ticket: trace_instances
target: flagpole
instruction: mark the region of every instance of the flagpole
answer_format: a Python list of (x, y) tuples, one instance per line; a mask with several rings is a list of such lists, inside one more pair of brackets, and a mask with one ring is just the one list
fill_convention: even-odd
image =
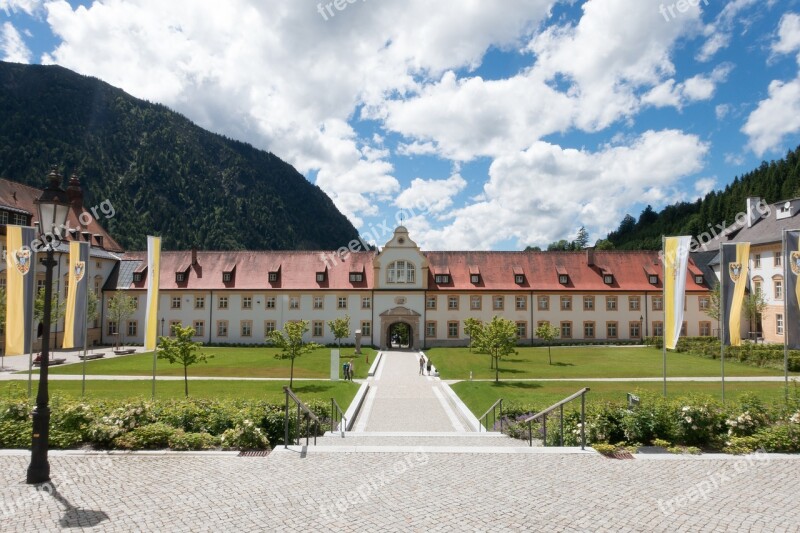
[(721, 385), (722, 403), (725, 404), (725, 353), (724, 348), (725, 326), (727, 319), (724, 309), (725, 307), (725, 293), (723, 289), (724, 280), (726, 275), (723, 248), (724, 244), (720, 242), (720, 298), (719, 302), (720, 324), (720, 349), (721, 371)]
[[(788, 402), (789, 396), (788, 352), (788, 334), (789, 330), (788, 313), (788, 303), (790, 296), (788, 290), (784, 289), (784, 312), (783, 316), (784, 324), (783, 328), (784, 344), (784, 367), (785, 389), (785, 401)], [(782, 233), (782, 250), (781, 248), (783, 272), (784, 287), (788, 288), (789, 273), (788, 272), (788, 262), (790, 258), (787, 253), (787, 231), (785, 228)]]
[(667, 260), (665, 246), (665, 237), (662, 235), (662, 300), (662, 312), (664, 315), (664, 319), (662, 322), (662, 348), (663, 370), (663, 394), (666, 399), (667, 395), (667, 369), (666, 346), (666, 311), (667, 307), (666, 294), (666, 274), (667, 270), (666, 265)]
[(86, 369), (88, 345), (88, 329), (89, 315), (88, 311), (89, 301), (89, 277), (88, 272), (91, 261), (91, 243), (88, 243), (88, 249), (87, 260), (84, 269), (84, 277), (86, 285), (85, 294), (86, 295), (85, 302), (84, 327), (83, 359), (82, 372), (82, 398), (85, 394), (86, 380)]

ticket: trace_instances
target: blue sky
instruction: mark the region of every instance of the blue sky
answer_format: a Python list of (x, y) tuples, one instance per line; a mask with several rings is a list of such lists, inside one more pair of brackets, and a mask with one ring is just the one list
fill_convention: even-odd
[(580, 1), (522, 0), (486, 1), (360, 0), (335, 2), (259, 0), (84, 1), (0, 0), (0, 57), (8, 61), (56, 64), (99, 78), (134, 95), (170, 106), (204, 127), (276, 153), (321, 187), (365, 236), (383, 244), (389, 237), (385, 229), (401, 219), (423, 248), (512, 250), (572, 237), (583, 224), (593, 240), (604, 237), (628, 213), (637, 216), (648, 203), (658, 208), (677, 201), (694, 199), (800, 144), (800, 0), (687, 0), (683, 3), (654, 0), (600, 0)]

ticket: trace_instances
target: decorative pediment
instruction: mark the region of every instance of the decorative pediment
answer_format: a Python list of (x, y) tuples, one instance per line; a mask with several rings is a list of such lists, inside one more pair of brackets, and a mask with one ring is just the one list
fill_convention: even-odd
[(402, 306), (398, 306), (382, 313), (378, 316), (385, 317), (420, 317), (421, 314), (411, 309)]

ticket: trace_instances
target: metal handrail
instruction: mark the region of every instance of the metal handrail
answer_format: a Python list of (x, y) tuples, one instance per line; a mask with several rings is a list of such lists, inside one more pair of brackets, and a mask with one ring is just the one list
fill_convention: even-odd
[(529, 445), (532, 446), (532, 422), (538, 419), (542, 419), (543, 435), (543, 443), (546, 448), (547, 445), (547, 415), (556, 409), (560, 409), (560, 445), (564, 446), (564, 416), (563, 411), (564, 405), (574, 400), (579, 397), (581, 398), (581, 449), (585, 450), (585, 394), (590, 391), (590, 388), (584, 388), (572, 395), (560, 401), (544, 410), (529, 417), (523, 420), (522, 423), (527, 423), (529, 430)]
[(319, 419), (293, 392), (289, 387), (284, 386), (283, 389), (286, 397), (285, 404), (285, 413), (284, 428), (285, 432), (284, 447), (288, 449), (290, 433), (289, 420), (289, 400), (292, 399), (295, 403), (297, 410), (296, 418), (297, 422), (297, 444), (300, 444), (301, 413), (306, 422), (306, 447), (309, 443), (310, 424), (313, 419), (315, 428), (314, 435), (314, 443), (316, 446), (316, 439), (321, 423)]
[[(479, 419), (479, 433), (485, 426), (488, 433), (488, 417), (491, 412), (492, 416), (492, 428), (497, 420), (496, 412), (499, 405), (500, 417), (500, 433), (503, 429), (502, 406), (503, 399), (501, 398), (496, 401)], [(484, 425), (484, 419), (486, 423), (484, 427)]]
[(347, 420), (343, 411), (336, 401), (335, 398), (331, 398), (331, 433), (333, 433), (338, 426), (340, 429), (342, 438), (344, 438), (347, 427)]

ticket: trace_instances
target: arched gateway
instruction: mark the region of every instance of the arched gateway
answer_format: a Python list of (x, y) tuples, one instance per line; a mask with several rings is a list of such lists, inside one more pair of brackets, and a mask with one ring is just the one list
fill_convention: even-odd
[(420, 348), (420, 321), (421, 315), (417, 312), (411, 309), (404, 307), (396, 307), (380, 314), (381, 322), (381, 336), (380, 345), (382, 349), (389, 349), (392, 330), (392, 328), (398, 324), (405, 324), (409, 326), (410, 330), (408, 349), (414, 350)]

